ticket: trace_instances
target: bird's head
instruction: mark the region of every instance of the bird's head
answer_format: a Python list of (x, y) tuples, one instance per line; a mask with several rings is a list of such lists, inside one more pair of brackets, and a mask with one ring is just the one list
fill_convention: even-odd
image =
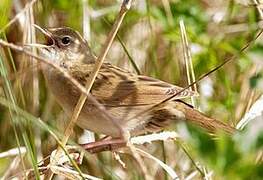
[(93, 62), (94, 58), (86, 40), (80, 35), (80, 33), (68, 27), (50, 28), (49, 29), (41, 28), (38, 26), (34, 26), (36, 27), (44, 34), (46, 41), (44, 45), (40, 50), (41, 54), (46, 58), (53, 61), (57, 62), (57, 63), (61, 61), (67, 62), (68, 61), (80, 61), (84, 60), (88, 62)]

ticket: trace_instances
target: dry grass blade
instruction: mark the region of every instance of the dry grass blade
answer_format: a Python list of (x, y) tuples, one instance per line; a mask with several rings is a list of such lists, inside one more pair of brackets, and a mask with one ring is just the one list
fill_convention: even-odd
[[(180, 25), (181, 35), (183, 50), (185, 64), (186, 68), (188, 84), (189, 85), (194, 82), (195, 82), (195, 76), (193, 66), (191, 55), (189, 44), (187, 38), (186, 31), (185, 27), (184, 22), (183, 20), (180, 20)], [(196, 103), (194, 98), (195, 97), (191, 96), (191, 101), (193, 106), (196, 107)], [(195, 83), (192, 88), (191, 86), (190, 89), (191, 90), (197, 92), (197, 87)]]
[[(65, 177), (66, 178), (74, 180), (77, 179), (83, 179), (79, 176), (78, 172), (75, 171), (70, 169), (58, 166), (50, 166), (50, 170), (51, 168), (53, 172), (60, 175)], [(83, 174), (84, 179), (95, 180), (102, 180), (102, 179), (92, 176), (91, 175)]]
[(146, 152), (138, 148), (135, 148), (136, 151), (140, 154), (153, 160), (161, 166), (170, 176), (173, 180), (175, 180), (179, 179), (178, 175), (176, 173), (172, 168), (161, 161), (157, 158)]
[[(82, 153), (75, 153), (65, 154), (66, 151), (63, 151), (65, 152), (59, 155), (61, 155), (59, 158), (59, 162), (56, 161), (56, 159), (54, 163), (53, 159), (58, 157), (56, 157), (56, 150), (52, 152), (50, 158), (50, 163), (48, 167), (49, 167), (52, 172), (58, 175), (64, 176), (65, 178), (72, 179), (87, 179), (98, 180), (99, 178), (82, 173), (81, 174), (74, 170), (68, 168), (71, 167), (66, 165), (72, 165), (72, 159), (77, 160), (79, 160), (82, 155)], [(70, 149), (75, 148), (76, 150), (76, 147), (68, 146), (67, 149)]]
[(133, 137), (131, 138), (130, 142), (133, 144), (137, 144), (137, 145), (146, 143), (150, 143), (154, 141), (159, 141), (157, 140), (165, 141), (170, 139), (174, 139), (173, 140), (180, 137), (176, 132), (172, 131), (164, 131), (160, 133), (155, 133), (148, 135)]
[[(39, 118), (37, 118), (27, 112), (23, 110), (17, 106), (12, 106), (11, 102), (5, 99), (0, 97), (0, 104), (6, 107), (10, 107), (10, 111), (14, 111), (16, 112), (18, 116), (23, 118), (23, 120), (28, 120), (37, 127), (41, 128), (47, 131), (56, 141), (63, 151), (69, 158), (70, 162), (78, 171), (80, 175), (81, 177), (82, 175), (82, 174), (76, 163), (70, 158), (69, 154), (62, 144), (57, 135), (50, 129), (48, 125), (47, 125)], [(36, 178), (34, 174), (26, 174), (25, 167), (23, 172), (24, 176), (24, 177), (31, 176), (32, 176), (35, 178)], [(39, 170), (39, 168), (38, 166), (34, 166), (34, 172), (36, 168)], [(46, 171), (47, 170), (43, 169), (38, 173), (42, 173), (42, 171)], [(21, 156), (21, 154), (19, 151), (19, 155)], [(17, 150), (20, 151), (20, 148)], [(37, 162), (36, 164), (38, 164)]]
[[(38, 61), (32, 57), (30, 57), (29, 60), (29, 66), (32, 66), (32, 91), (31, 108), (32, 115), (39, 116), (39, 110), (40, 104), (39, 100), (40, 94), (39, 80), (38, 67)], [(35, 24), (33, 5), (32, 7), (31, 5), (26, 14), (28, 16), (26, 16), (28, 20), (26, 22), (27, 24), (25, 28), (26, 28), (26, 42), (23, 44), (32, 43), (36, 43), (36, 33), (35, 29), (33, 26), (34, 22)], [(37, 129), (32, 127), (34, 132), (34, 140), (36, 147), (37, 160), (38, 159), (42, 159), (43, 157), (41, 150), (40, 152), (41, 146), (41, 142), (40, 131)], [(35, 47), (31, 47), (31, 52), (35, 53), (36, 55), (37, 51)]]
[(86, 0), (82, 0), (83, 12), (83, 36), (86, 41), (87, 39), (87, 42), (90, 42), (91, 37), (90, 22), (90, 15), (88, 1)]
[(187, 147), (181, 142), (179, 140), (178, 143), (179, 144), (181, 148), (190, 160), (196, 169), (201, 175), (203, 177), (207, 176), (206, 175), (205, 171), (204, 173), (201, 167), (199, 167), (199, 163), (194, 161), (194, 160), (188, 151)]
[(91, 12), (90, 13), (91, 18), (94, 19), (99, 18), (108, 14), (111, 12), (117, 12), (119, 7), (119, 6), (114, 5), (112, 6), (103, 8), (98, 10), (94, 10), (90, 9)]
[(263, 4), (260, 3), (263, 3), (259, 0), (253, 0), (254, 3), (257, 9), (261, 19), (263, 19), (263, 16), (262, 7), (259, 6)]
[(236, 127), (236, 128), (241, 130), (251, 121), (252, 121), (258, 117), (262, 117), (263, 109), (263, 96), (261, 96), (252, 106), (250, 109), (239, 122)]
[(0, 178), (4, 180), (5, 178), (6, 180), (8, 176), (9, 177), (14, 171), (15, 173), (15, 171), (19, 166), (21, 162), (21, 160), (19, 156), (16, 156), (13, 160), (9, 166), (7, 170), (5, 170), (5, 172), (3, 176)]
[[(18, 119), (17, 117), (18, 113), (18, 109), (16, 108), (17, 102), (17, 100), (15, 96), (14, 95), (12, 87), (7, 77), (8, 75), (7, 69), (5, 67), (5, 63), (0, 53), (0, 74), (3, 78), (5, 83), (5, 86), (3, 86), (3, 89), (5, 93), (4, 97), (5, 96), (11, 102), (7, 107), (9, 111), (9, 113), (11, 120), (12, 125), (14, 134), (15, 136), (15, 142), (18, 147), (21, 147), (20, 138), (19, 140), (18, 129), (22, 127), (19, 127), (15, 126), (15, 123), (16, 125)], [(20, 151), (20, 148), (18, 149), (21, 162), (23, 169), (25, 169), (25, 163), (23, 157), (23, 156)], [(11, 110), (14, 106), (15, 107), (13, 111)]]
[[(33, 85), (32, 83), (33, 88), (32, 106), (32, 110), (33, 114), (36, 114), (38, 112), (39, 108), (39, 84), (38, 71), (38, 67), (37, 69), (38, 64), (37, 60), (36, 60), (32, 57), (31, 56), (30, 60), (32, 64), (33, 77)], [(34, 14), (32, 6), (31, 6), (28, 11), (28, 19), (30, 19), (28, 22), (28, 41), (25, 43), (36, 43), (36, 35), (35, 28), (33, 28), (34, 21)], [(35, 55), (37, 52), (37, 51), (35, 47), (32, 47), (32, 51)], [(34, 68), (35, 67), (37, 68)]]
[(162, 3), (164, 7), (165, 11), (168, 21), (169, 25), (172, 26), (174, 25), (173, 16), (171, 10), (170, 5), (168, 0), (162, 0)]
[(193, 172), (184, 179), (187, 180), (191, 180), (195, 178), (195, 177), (198, 173), (198, 171), (195, 171)]
[[(91, 37), (90, 20), (89, 5), (87, 0), (82, 0), (83, 16), (83, 35), (84, 39), (88, 42), (90, 42)], [(93, 142), (95, 141), (95, 137), (94, 133), (88, 130), (85, 130), (85, 135), (87, 138), (87, 143), (89, 142)]]
[[(184, 22), (183, 20), (180, 20), (179, 24), (180, 22), (181, 37), (183, 49), (183, 52), (186, 69), (188, 84), (189, 85), (196, 81), (195, 77), (192, 60), (190, 49), (188, 41), (185, 27)], [(196, 101), (195, 97), (191, 96), (191, 102), (194, 108), (195, 107), (196, 109)], [(191, 90), (197, 92), (197, 87), (195, 83), (192, 88), (191, 86), (190, 89)], [(187, 152), (188, 155), (190, 155), (190, 154), (187, 149), (182, 147), (185, 152)], [(206, 178), (206, 173), (204, 170), (204, 175)], [(193, 160), (191, 157), (190, 159), (193, 161)]]
[[(9, 81), (20, 81), (26, 74), (27, 73), (31, 71), (32, 69), (37, 67), (37, 65), (33, 66), (30, 66), (26, 68), (25, 68), (21, 71), (13, 73), (14, 74), (9, 74), (9, 76), (7, 77)], [(4, 84), (4, 78), (0, 77), (0, 86), (3, 86)]]
[(1, 158), (12, 156), (16, 156), (20, 154), (18, 153), (25, 154), (26, 152), (26, 148), (24, 147), (20, 147), (18, 148), (14, 148), (4, 152), (0, 153), (0, 158)]
[[(128, 57), (129, 60), (137, 74), (140, 75), (141, 73), (139, 68), (136, 63), (132, 57), (125, 44), (119, 35), (117, 34), (116, 36), (124, 51)], [(110, 22), (108, 22), (105, 18), (103, 19), (106, 24), (110, 27), (112, 26)]]
[[(160, 133), (147, 135), (134, 137), (130, 139), (131, 145), (138, 144), (150, 143), (154, 141), (160, 141), (158, 140), (165, 141), (171, 139), (175, 140), (175, 139), (179, 138), (179, 136), (176, 132), (172, 131), (165, 131)], [(130, 145), (133, 154), (134, 154), (141, 159), (140, 154), (154, 160), (155, 161), (173, 178), (171, 179), (178, 179), (178, 177), (171, 167), (168, 166), (157, 158), (141, 150)], [(150, 175), (146, 176), (148, 171), (144, 172), (146, 177), (150, 177), (148, 176)], [(145, 167), (144, 164), (141, 164), (141, 167)], [(139, 150), (139, 154), (138, 152)], [(138, 159), (137, 160), (138, 162)]]

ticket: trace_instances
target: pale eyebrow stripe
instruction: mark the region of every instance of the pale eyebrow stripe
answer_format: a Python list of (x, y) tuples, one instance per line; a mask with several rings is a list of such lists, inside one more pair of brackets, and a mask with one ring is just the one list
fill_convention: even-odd
[(74, 42), (75, 43), (79, 45), (80, 43), (81, 42), (77, 39), (75, 39)]

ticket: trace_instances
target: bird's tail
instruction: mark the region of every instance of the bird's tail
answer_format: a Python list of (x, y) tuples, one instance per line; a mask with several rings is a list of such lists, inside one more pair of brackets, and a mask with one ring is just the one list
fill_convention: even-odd
[(197, 125), (213, 133), (219, 131), (224, 131), (231, 134), (235, 132), (236, 130), (236, 129), (227, 124), (213, 118), (211, 118), (202, 113), (185, 103), (183, 103), (183, 109), (185, 118), (187, 121)]

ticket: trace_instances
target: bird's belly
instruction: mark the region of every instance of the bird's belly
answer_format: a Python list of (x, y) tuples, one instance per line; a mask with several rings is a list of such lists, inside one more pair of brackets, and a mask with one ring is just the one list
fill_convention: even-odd
[[(131, 117), (133, 117), (138, 113), (141, 111), (141, 107), (136, 110), (134, 107), (132, 111), (130, 108), (122, 107), (109, 107), (105, 106), (106, 110), (104, 113), (100, 110), (95, 107), (96, 106), (90, 107), (90, 106), (89, 102), (86, 102), (81, 113), (77, 123), (81, 128), (88, 129), (97, 133), (100, 133), (114, 137), (120, 137), (121, 135), (120, 127), (121, 127), (123, 131), (128, 132), (131, 134), (129, 135), (142, 134), (138, 132), (141, 131), (144, 126), (143, 125), (149, 118), (150, 117), (142, 116), (131, 119)], [(104, 114), (105, 112), (112, 118), (107, 118)]]
[[(137, 113), (141, 112), (144, 108), (140, 108), (131, 110), (130, 108), (116, 107), (105, 107), (107, 111), (103, 112), (93, 105), (88, 101), (86, 101), (80, 114), (78, 119), (77, 124), (81, 128), (90, 130), (96, 133), (99, 133), (111, 136), (112, 137), (120, 137), (122, 132), (120, 128), (121, 127), (123, 131), (128, 132), (132, 135), (143, 134), (140, 132), (145, 132), (144, 125), (146, 125), (148, 121), (151, 117), (145, 116), (140, 116), (132, 119), (130, 118), (136, 116)], [(67, 102), (67, 103), (60, 101), (61, 105), (68, 116), (71, 117), (74, 108), (73, 103)], [(106, 112), (111, 118), (106, 117), (105, 114)]]
[[(85, 129), (90, 130), (97, 133), (100, 133), (114, 137), (120, 137), (120, 131), (117, 125), (114, 124), (110, 118), (105, 117), (104, 113), (102, 112), (93, 105), (88, 101), (86, 101), (86, 102), (82, 108), (81, 112), (77, 121), (77, 125), (82, 128)], [(66, 113), (68, 117), (71, 117), (76, 103), (70, 102), (68, 102), (73, 100), (62, 99), (58, 100), (58, 101), (61, 106)], [(118, 125), (122, 125), (121, 120), (116, 120), (116, 118), (114, 117), (118, 124)]]
[[(111, 118), (109, 118), (105, 117), (104, 113), (95, 107), (92, 108), (91, 111), (87, 111), (87, 106), (84, 105), (83, 109), (80, 114), (79, 118), (77, 122), (78, 126), (79, 126), (82, 128), (90, 130), (97, 133), (100, 133), (114, 137), (120, 137), (121, 135), (121, 130), (118, 128), (121, 126), (123, 127), (121, 120), (116, 118), (111, 115)], [(114, 122), (113, 123), (113, 119), (114, 117)]]

